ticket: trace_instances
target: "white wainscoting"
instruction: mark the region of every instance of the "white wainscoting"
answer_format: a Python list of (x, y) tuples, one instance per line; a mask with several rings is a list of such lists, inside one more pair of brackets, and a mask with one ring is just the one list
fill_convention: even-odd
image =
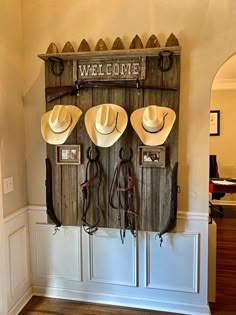
[[(198, 268), (199, 246), (199, 234), (197, 233), (167, 234), (164, 239), (165, 243), (162, 248), (156, 244), (156, 235), (153, 233), (147, 233), (146, 238), (146, 284), (148, 288), (153, 288), (163, 290), (167, 290), (191, 293), (198, 293), (198, 284), (199, 272)], [(187, 262), (187, 268), (185, 268)]]
[(125, 244), (121, 244), (119, 230), (111, 229), (99, 229), (93, 236), (89, 236), (79, 227), (63, 227), (54, 235), (54, 226), (45, 224), (47, 219), (44, 207), (29, 206), (29, 212), (31, 267), (31, 276), (34, 294), (39, 295), (110, 304), (120, 305), (188, 314), (209, 314), (207, 298), (207, 258), (208, 216), (204, 214), (187, 214), (183, 212), (178, 214), (178, 220), (177, 233), (166, 233), (161, 249), (155, 233), (139, 232), (136, 239), (128, 232), (126, 233)]
[(5, 274), (7, 286), (7, 294), (8, 314), (15, 315), (25, 304), (32, 295), (31, 281), (30, 274), (30, 260), (29, 239), (28, 216), (28, 208), (24, 208), (17, 211), (8, 217), (4, 219), (4, 241), (6, 268), (6, 274)]

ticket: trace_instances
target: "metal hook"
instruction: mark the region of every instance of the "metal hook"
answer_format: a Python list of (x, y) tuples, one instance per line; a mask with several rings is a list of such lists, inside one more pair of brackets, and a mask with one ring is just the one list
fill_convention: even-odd
[[(166, 51), (159, 52), (158, 59), (158, 65), (159, 69), (163, 72), (167, 72), (168, 71), (172, 68), (173, 62), (173, 51), (172, 51), (164, 50)], [(165, 68), (163, 64), (164, 58), (168, 58), (168, 64)]]
[(99, 158), (99, 151), (97, 147), (95, 145), (95, 149), (96, 153), (95, 157), (92, 157), (92, 151), (93, 151), (91, 147), (88, 147), (86, 152), (86, 156), (89, 161), (97, 161)]
[(124, 151), (125, 151), (122, 147), (119, 152), (119, 156), (122, 161), (131, 161), (131, 160), (133, 156), (133, 152), (131, 148), (130, 147), (130, 152), (129, 157), (126, 157), (125, 159), (124, 155)]
[(58, 227), (56, 226), (55, 226), (53, 235), (54, 235), (59, 231), (60, 231)]
[[(48, 59), (51, 64), (51, 69), (52, 73), (56, 76), (61, 76), (64, 70), (64, 64), (62, 59), (58, 57), (49, 57)], [(59, 65), (59, 69), (57, 72), (55, 66), (56, 64)]]

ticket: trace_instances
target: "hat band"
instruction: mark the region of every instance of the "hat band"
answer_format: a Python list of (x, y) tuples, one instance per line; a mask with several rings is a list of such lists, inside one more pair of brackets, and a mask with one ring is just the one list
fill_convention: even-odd
[(161, 128), (156, 131), (150, 131), (145, 128), (143, 124), (143, 122), (141, 122), (142, 126), (142, 127), (146, 132), (154, 134), (159, 132), (164, 128), (165, 122), (165, 117), (166, 117), (168, 113), (164, 113), (163, 116), (163, 122)]
[(96, 126), (96, 123), (94, 123), (95, 129), (99, 134), (104, 135), (108, 135), (112, 134), (116, 129), (117, 131), (117, 132), (121, 133), (117, 128), (117, 124), (119, 112), (117, 112), (116, 116), (116, 120), (114, 128), (112, 129), (113, 130), (107, 133), (103, 133), (98, 130)]

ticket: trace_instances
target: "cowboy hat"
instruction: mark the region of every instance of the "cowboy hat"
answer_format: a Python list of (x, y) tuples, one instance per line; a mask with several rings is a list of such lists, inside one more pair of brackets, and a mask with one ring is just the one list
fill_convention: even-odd
[(171, 130), (176, 118), (176, 114), (172, 109), (165, 107), (154, 105), (149, 105), (149, 106), (138, 109), (134, 111), (131, 115), (130, 120), (131, 118), (131, 123), (135, 131), (143, 143), (143, 144), (151, 146), (160, 145), (164, 143), (168, 136)]
[(109, 147), (113, 145), (120, 137), (124, 131), (127, 125), (128, 120), (126, 111), (122, 107), (118, 105), (112, 104), (103, 104), (92, 107), (88, 110), (85, 115), (85, 124), (87, 132), (90, 138), (95, 145), (102, 147)]
[(71, 105), (55, 105), (52, 110), (45, 113), (41, 118), (41, 132), (44, 139), (47, 143), (52, 144), (63, 144), (67, 139), (74, 128), (80, 117), (82, 112), (78, 107)]

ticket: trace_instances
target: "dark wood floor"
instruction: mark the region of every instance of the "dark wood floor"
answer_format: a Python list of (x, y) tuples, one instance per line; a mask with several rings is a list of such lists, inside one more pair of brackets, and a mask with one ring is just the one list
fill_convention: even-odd
[[(216, 268), (217, 276), (216, 284), (217, 288), (216, 299), (216, 303), (211, 303), (210, 306), (212, 315), (236, 315), (236, 208), (228, 207), (224, 207), (224, 217), (220, 218), (216, 212), (214, 215), (214, 219), (217, 224), (217, 264)], [(73, 315), (144, 315), (174, 315), (171, 313), (159, 312), (136, 309), (127, 308), (87, 303), (64, 300), (39, 297), (33, 297), (25, 307), (18, 315)]]
[(217, 224), (217, 247), (216, 280), (216, 303), (211, 303), (211, 313), (214, 315), (236, 315), (236, 208), (230, 207), (224, 207), (224, 217), (220, 218), (215, 212), (214, 219)]
[(129, 308), (120, 307), (97, 304), (82, 302), (78, 302), (67, 300), (49, 298), (39, 297), (33, 297), (25, 307), (18, 315), (78, 315), (180, 315), (178, 314), (163, 312), (151, 311), (139, 309)]

